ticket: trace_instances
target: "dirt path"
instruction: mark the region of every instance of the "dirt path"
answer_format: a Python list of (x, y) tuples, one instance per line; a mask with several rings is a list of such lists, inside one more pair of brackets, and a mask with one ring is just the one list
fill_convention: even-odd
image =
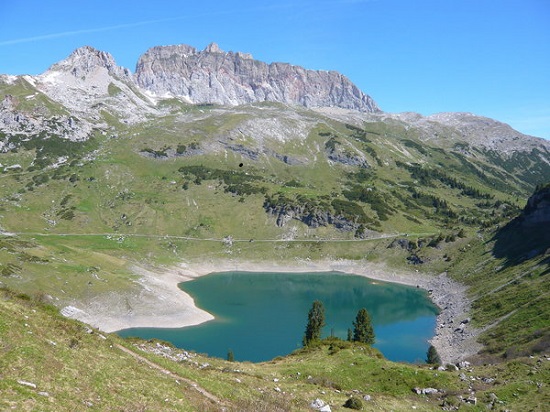
[(119, 344), (114, 344), (117, 348), (131, 356), (137, 360), (144, 363), (152, 368), (157, 370), (179, 381), (184, 382), (188, 385), (193, 388), (202, 395), (210, 400), (216, 404), (223, 405), (223, 402), (217, 397), (198, 385), (197, 383), (189, 379), (172, 372), (160, 365), (146, 358), (123, 346)]

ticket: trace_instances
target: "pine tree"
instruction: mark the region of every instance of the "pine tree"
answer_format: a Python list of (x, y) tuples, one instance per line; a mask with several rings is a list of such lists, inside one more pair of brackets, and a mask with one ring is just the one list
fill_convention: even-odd
[(353, 323), (354, 328), (353, 335), (353, 340), (359, 342), (365, 343), (371, 345), (375, 343), (375, 337), (369, 314), (365, 308), (361, 308), (358, 313), (356, 319)]
[(347, 341), (351, 342), (352, 340), (353, 342), (353, 333), (351, 328), (348, 328), (347, 333)]
[(437, 364), (437, 365), (441, 364), (441, 359), (436, 349), (433, 345), (430, 345), (429, 350), (428, 348), (427, 354), (426, 363), (431, 364)]
[(308, 314), (308, 321), (303, 339), (303, 346), (308, 346), (311, 342), (315, 341), (320, 340), (321, 336), (321, 330), (324, 325), (325, 327), (325, 320), (324, 307), (321, 301), (314, 301), (311, 309)]
[(233, 350), (229, 349), (227, 355), (227, 360), (230, 362), (234, 362), (234, 355)]

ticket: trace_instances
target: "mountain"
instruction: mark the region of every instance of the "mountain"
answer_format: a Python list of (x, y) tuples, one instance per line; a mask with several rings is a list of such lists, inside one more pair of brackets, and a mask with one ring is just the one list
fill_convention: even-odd
[(183, 98), (192, 103), (231, 105), (239, 105), (267, 101), (302, 105), (306, 107), (338, 107), (370, 112), (380, 112), (374, 100), (362, 92), (344, 76), (336, 72), (314, 71), (284, 63), (273, 63), (269, 64), (253, 59), (250, 54), (227, 52), (223, 51), (213, 42), (202, 51), (186, 45), (153, 47), (140, 57), (136, 67), (136, 81), (140, 87), (160, 97), (175, 96)]
[[(299, 221), (309, 230), (329, 230), (332, 236), (368, 237), (375, 233), (439, 227), (455, 222), (493, 225), (516, 210), (537, 184), (550, 181), (550, 142), (522, 134), (501, 122), (467, 113), (443, 113), (426, 117), (412, 113), (382, 113), (373, 101), (340, 74), (307, 70), (296, 66), (275, 63), (268, 65), (239, 52), (223, 52), (213, 43), (202, 51), (183, 45), (150, 48), (139, 60), (135, 75), (116, 64), (112, 55), (87, 46), (80, 48), (39, 76), (1, 76), (0, 91), (4, 97), (0, 106), (0, 148), (18, 162), (4, 166), (7, 171), (16, 166), (24, 170), (55, 169), (69, 161), (85, 164), (105, 151), (122, 150), (128, 155), (160, 161), (167, 160), (183, 163), (174, 179), (187, 188), (203, 180), (218, 180), (229, 195), (256, 200), (255, 208), (271, 217), (278, 233), (290, 230)], [(248, 171), (232, 171), (231, 160), (249, 165)], [(262, 236), (263, 226), (247, 229), (256, 236)], [(26, 157), (14, 154), (23, 149)], [(224, 160), (216, 166), (215, 158)], [(306, 169), (317, 171), (312, 176)]]
[[(232, 268), (243, 262), (271, 262), (278, 268), (315, 263), (332, 267), (345, 262), (403, 272), (447, 289), (449, 278), (463, 285), (458, 306), (452, 298), (454, 289), (437, 297), (443, 312), (436, 327), (439, 348), (466, 348), (460, 353), (443, 357), (453, 362), (504, 363), (520, 382), (544, 382), (547, 367), (528, 357), (548, 354), (550, 305), (547, 215), (550, 174), (550, 142), (515, 131), (505, 123), (468, 113), (442, 113), (426, 117), (413, 113), (386, 113), (340, 74), (311, 71), (287, 64), (258, 62), (243, 53), (223, 52), (212, 44), (201, 52), (189, 46), (154, 47), (141, 57), (135, 74), (118, 66), (110, 54), (88, 47), (80, 48), (39, 76), (0, 75), (0, 286), (38, 296), (82, 320), (99, 313), (115, 313), (132, 318), (146, 301), (166, 299), (143, 274), (159, 267), (174, 269), (190, 263), (205, 265), (222, 261)], [(460, 372), (440, 372), (456, 383), (440, 385), (451, 393), (472, 389), (484, 394), (483, 403), (495, 405), (495, 396), (509, 405), (536, 404), (547, 395), (535, 385), (511, 391), (499, 366), (482, 370), (495, 381), (461, 379)], [(350, 391), (354, 389), (337, 376), (295, 369), (329, 389), (331, 381)], [(418, 399), (402, 398), (413, 389), (399, 383), (392, 395), (396, 410), (413, 405)], [(308, 360), (317, 366), (338, 360), (331, 350), (314, 352)], [(29, 379), (11, 368), (7, 388), (21, 388), (17, 381)], [(27, 335), (21, 318), (11, 340), (25, 334), (30, 346), (37, 335)], [(342, 348), (342, 363), (353, 364), (354, 349)], [(416, 376), (412, 369), (397, 367), (390, 378), (400, 382), (399, 373)], [(96, 336), (82, 337), (80, 332), (75, 339), (92, 348)], [(63, 333), (68, 353), (79, 346)], [(437, 395), (439, 405), (447, 401), (453, 405), (453, 395)], [(255, 386), (252, 371), (244, 394)], [(385, 379), (387, 374), (378, 363), (374, 371)], [(189, 372), (199, 381), (202, 373), (199, 367)], [(107, 356), (108, 346), (101, 347), (100, 356)], [(378, 394), (388, 390), (386, 378)], [(39, 332), (54, 340), (45, 329)]]

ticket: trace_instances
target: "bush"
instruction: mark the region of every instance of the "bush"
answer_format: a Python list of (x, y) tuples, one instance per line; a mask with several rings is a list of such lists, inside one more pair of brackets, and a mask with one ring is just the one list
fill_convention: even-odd
[(343, 406), (346, 408), (357, 410), (361, 410), (363, 406), (361, 400), (357, 398), (353, 397), (351, 397), (345, 402)]

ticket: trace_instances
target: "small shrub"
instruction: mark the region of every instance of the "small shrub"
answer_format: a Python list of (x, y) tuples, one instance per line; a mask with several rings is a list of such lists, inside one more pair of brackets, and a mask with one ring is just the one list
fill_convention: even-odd
[(361, 400), (357, 398), (353, 397), (351, 397), (345, 402), (343, 406), (346, 408), (357, 410), (361, 410), (363, 406)]

